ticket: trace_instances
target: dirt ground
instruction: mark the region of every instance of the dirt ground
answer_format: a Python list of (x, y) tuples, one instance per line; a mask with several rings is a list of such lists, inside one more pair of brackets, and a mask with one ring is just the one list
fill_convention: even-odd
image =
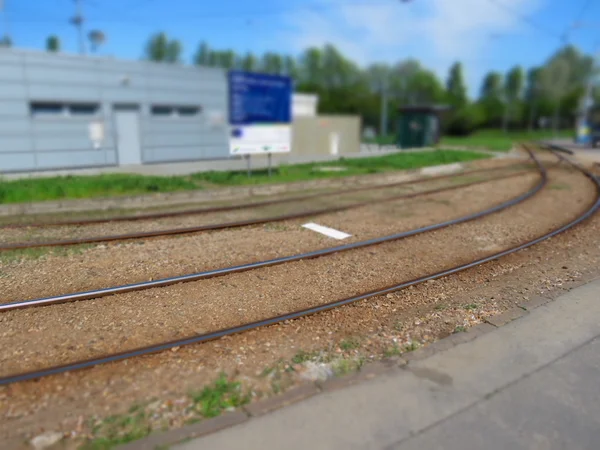
[[(527, 250), (462, 273), (324, 313), (200, 345), (195, 345), (82, 371), (0, 388), (0, 438), (16, 446), (44, 430), (60, 430), (79, 438), (90, 433), (87, 418), (125, 412), (131, 405), (153, 401), (183, 405), (169, 409), (168, 426), (177, 426), (185, 422), (186, 393), (212, 382), (221, 371), (238, 378), (254, 397), (270, 395), (301, 380), (316, 362), (307, 357), (298, 363), (297, 353), (364, 360), (375, 359), (422, 345), (479, 322), (539, 293), (558, 292), (571, 281), (597, 275), (600, 246), (595, 242), (600, 222), (598, 216), (572, 231)], [(576, 217), (594, 200), (595, 190), (591, 182), (577, 172), (564, 169), (551, 169), (547, 188), (522, 204), (477, 221), (373, 247), (213, 279), (82, 302), (0, 314), (0, 374), (6, 375), (217, 329), (307, 307), (403, 281), (485, 256), (542, 234)], [(2, 302), (201, 270), (335, 245), (332, 241), (300, 227), (302, 220), (271, 225), (168, 239), (88, 248), (79, 254), (53, 255), (7, 263), (1, 268)], [(365, 208), (317, 217), (316, 222), (352, 233), (352, 240), (361, 240), (457, 217), (497, 204), (530, 189), (540, 178), (535, 173), (408, 201), (369, 205)], [(266, 370), (282, 365), (284, 375), (276, 379), (264, 375)]]

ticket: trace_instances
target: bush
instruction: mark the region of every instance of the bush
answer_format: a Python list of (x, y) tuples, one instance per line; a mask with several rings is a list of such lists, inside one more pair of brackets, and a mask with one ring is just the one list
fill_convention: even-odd
[(450, 118), (446, 124), (445, 133), (452, 136), (465, 136), (470, 134), (482, 125), (485, 120), (485, 114), (478, 105), (471, 105), (460, 108), (451, 114)]

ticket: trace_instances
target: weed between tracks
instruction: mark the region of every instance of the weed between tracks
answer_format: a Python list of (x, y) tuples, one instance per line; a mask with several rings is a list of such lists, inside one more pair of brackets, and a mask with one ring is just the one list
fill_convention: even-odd
[(62, 257), (72, 255), (77, 255), (81, 254), (88, 249), (95, 246), (92, 244), (82, 244), (80, 245), (65, 247), (49, 247), (33, 248), (12, 250), (0, 252), (0, 263), (10, 263), (26, 259), (38, 259), (48, 255), (58, 256)]

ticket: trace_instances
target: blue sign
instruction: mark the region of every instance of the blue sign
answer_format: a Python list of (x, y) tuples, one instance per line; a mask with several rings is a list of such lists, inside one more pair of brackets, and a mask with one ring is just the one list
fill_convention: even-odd
[(293, 88), (291, 77), (236, 71), (230, 71), (228, 75), (229, 79), (229, 123), (236, 126), (259, 124), (283, 124), (291, 122), (291, 104)]

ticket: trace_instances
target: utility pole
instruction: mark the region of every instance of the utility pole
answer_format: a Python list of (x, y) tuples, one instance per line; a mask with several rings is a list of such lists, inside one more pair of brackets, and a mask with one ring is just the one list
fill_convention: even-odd
[[(9, 43), (10, 41), (9, 22), (5, 7), (5, 0), (0, 0), (0, 11), (2, 15), (3, 23), (2, 22), (3, 28), (3, 36), (0, 38), (2, 41), (7, 40)], [(1, 42), (0, 45), (1, 47)]]
[(85, 43), (84, 32), (83, 28), (84, 18), (82, 12), (81, 0), (74, 0), (76, 9), (75, 15), (71, 18), (70, 22), (77, 28), (79, 44), (79, 51), (81, 55), (85, 55), (86, 51), (85, 50)]
[(388, 133), (387, 131), (388, 123), (388, 91), (386, 85), (381, 91), (381, 102), (380, 133), (382, 137), (386, 137)]

